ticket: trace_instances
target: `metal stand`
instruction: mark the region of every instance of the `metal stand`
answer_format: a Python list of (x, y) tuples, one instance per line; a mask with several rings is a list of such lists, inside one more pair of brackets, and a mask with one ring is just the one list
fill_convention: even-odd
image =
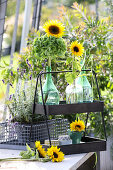
[[(51, 142), (50, 133), (48, 125), (48, 119), (46, 105), (44, 101), (42, 86), (42, 78), (41, 80), (42, 75), (49, 74), (49, 73), (53, 74), (53, 73), (57, 74), (60, 73), (73, 72), (71, 71), (53, 71), (51, 72), (40, 72), (37, 77), (35, 92), (34, 99), (33, 109), (33, 113), (31, 114), (34, 114), (35, 113), (36, 101), (37, 88), (38, 84), (38, 80), (40, 79), (40, 83), (41, 91), (43, 106), (45, 118), (47, 127), (49, 140), (50, 145), (51, 147)], [(98, 84), (96, 74), (93, 70), (92, 72), (95, 77), (95, 79), (97, 87), (99, 98), (99, 99), (101, 102), (101, 98)], [(104, 115), (103, 112), (101, 112), (102, 114), (102, 121), (104, 129), (105, 140), (106, 139), (107, 141), (106, 132), (104, 119)], [(89, 113), (87, 113), (86, 123), (86, 127), (87, 125)], [(30, 139), (31, 142), (31, 136), (32, 126), (32, 122), (31, 124)], [(89, 69), (83, 69), (85, 70), (81, 70), (84, 71), (92, 71)], [(84, 136), (85, 138), (86, 128), (85, 130)]]

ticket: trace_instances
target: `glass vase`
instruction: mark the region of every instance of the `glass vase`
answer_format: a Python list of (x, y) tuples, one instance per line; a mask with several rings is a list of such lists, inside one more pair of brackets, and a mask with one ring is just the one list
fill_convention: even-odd
[(83, 90), (81, 85), (80, 84), (76, 84), (75, 80), (74, 79), (74, 83), (70, 85), (69, 84), (66, 88), (66, 103), (69, 104), (75, 103), (79, 103), (83, 102)]
[[(56, 87), (53, 82), (52, 78), (51, 73), (47, 73), (49, 74), (46, 74), (46, 80), (43, 86), (42, 92), (43, 90), (43, 95), (44, 101), (46, 105), (58, 105), (59, 103), (59, 93)], [(39, 100), (38, 100), (41, 105), (42, 103), (42, 98), (41, 91), (39, 95)], [(51, 72), (51, 66), (47, 66), (46, 71), (47, 72)]]
[(91, 86), (88, 80), (86, 75), (84, 74), (86, 74), (85, 71), (81, 71), (80, 75), (76, 80), (76, 86), (81, 85), (81, 86), (83, 90), (83, 102), (86, 102), (84, 103), (89, 102), (93, 102), (93, 91)]

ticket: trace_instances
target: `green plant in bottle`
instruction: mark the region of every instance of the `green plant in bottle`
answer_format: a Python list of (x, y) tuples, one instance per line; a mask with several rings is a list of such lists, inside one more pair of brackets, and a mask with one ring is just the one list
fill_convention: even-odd
[[(43, 86), (43, 90), (42, 88), (43, 93), (44, 103), (48, 105), (55, 105), (59, 104), (59, 93), (56, 87), (53, 82), (51, 73), (47, 73), (46, 76), (46, 80)], [(39, 103), (42, 104), (42, 96), (40, 91), (39, 98)], [(47, 66), (46, 71), (47, 72), (51, 72), (51, 66)]]
[(66, 103), (69, 104), (75, 103), (79, 103), (83, 102), (83, 90), (81, 84), (76, 84), (76, 79), (78, 75), (80, 70), (81, 70), (80, 61), (80, 57), (78, 56), (82, 56), (83, 52), (83, 48), (82, 44), (81, 44), (76, 41), (75, 41), (73, 42), (72, 42), (70, 47), (72, 55), (72, 56), (69, 61), (70, 62), (72, 62), (72, 73), (67, 73), (66, 75), (66, 79), (69, 84), (66, 89)]
[[(38, 37), (34, 40), (33, 44), (34, 50), (33, 49), (34, 54), (38, 59), (41, 57), (48, 59), (48, 67), (46, 68), (46, 72), (51, 72), (51, 60), (57, 58), (55, 57), (59, 56), (63, 57), (66, 51), (66, 45), (64, 40), (62, 37), (62, 36), (64, 33), (64, 28), (63, 24), (55, 20), (52, 20), (45, 23), (43, 28), (46, 33), (47, 34)], [(46, 80), (44, 84), (42, 89), (43, 93), (43, 96), (45, 104), (50, 105), (59, 104), (59, 93), (53, 82), (52, 78), (51, 73), (48, 73), (46, 76)], [(40, 91), (38, 98), (38, 102), (42, 104), (42, 95)]]

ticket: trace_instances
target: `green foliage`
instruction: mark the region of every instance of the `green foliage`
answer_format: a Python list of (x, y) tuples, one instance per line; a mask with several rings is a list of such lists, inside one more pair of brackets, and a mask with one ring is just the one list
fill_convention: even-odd
[[(64, 23), (66, 27), (66, 33), (65, 37), (68, 43), (73, 42), (71, 41), (77, 40), (83, 44), (85, 50), (86, 60), (85, 65), (86, 69), (91, 68), (96, 71), (100, 90), (102, 94), (102, 99), (105, 103), (105, 108), (104, 113), (107, 132), (108, 135), (113, 132), (111, 130), (113, 126), (112, 121), (113, 123), (113, 99), (112, 101), (113, 95), (113, 57), (113, 25), (110, 19), (104, 20), (99, 20), (97, 23), (96, 19), (91, 16), (89, 16), (87, 11), (82, 7), (84, 6), (74, 5), (73, 9), (67, 9), (63, 11), (62, 15), (63, 17), (61, 18)], [(20, 76), (25, 79), (30, 77), (31, 73), (34, 78), (43, 68), (42, 63), (44, 64), (44, 68), (47, 64), (47, 62), (45, 62), (46, 56), (49, 52), (44, 50), (38, 51), (40, 55), (33, 54), (32, 51), (34, 50), (32, 44), (33, 42), (38, 40), (38, 44), (41, 48), (39, 41), (39, 39), (35, 37), (39, 36), (37, 32), (31, 32), (29, 36), (29, 44), (24, 53), (20, 58), (19, 63), (19, 72), (17, 77)], [(67, 52), (64, 56), (60, 56), (54, 57), (52, 53), (51, 57), (53, 58), (52, 63), (52, 70), (56, 71), (57, 70), (72, 70), (72, 57)], [(99, 114), (94, 114), (92, 113), (89, 121), (91, 128), (95, 128), (95, 134), (101, 132), (103, 138), (103, 128), (101, 118)], [(61, 94), (61, 100), (65, 100), (65, 89), (67, 85), (64, 74), (57, 74), (59, 76), (53, 75), (57, 84), (57, 87)], [(97, 89), (94, 81), (94, 99), (98, 99)], [(4, 76), (6, 82), (9, 82), (6, 80), (10, 80), (8, 75), (6, 79)], [(76, 78), (71, 73), (72, 79)], [(81, 23), (75, 23), (78, 19)], [(11, 70), (6, 73), (10, 75)], [(71, 79), (68, 80), (69, 76), (67, 74), (67, 80), (70, 81)], [(36, 53), (38, 49), (35, 49)], [(42, 36), (44, 41), (44, 36)], [(71, 120), (72, 117), (68, 119)], [(52, 49), (56, 51), (56, 49)]]
[(37, 37), (38, 38), (34, 39), (33, 48), (33, 53), (35, 56), (35, 57), (39, 59), (39, 58), (44, 57), (42, 58), (47, 58), (51, 56), (51, 58), (55, 58), (57, 56), (63, 56), (66, 50), (66, 45), (63, 39), (61, 38), (57, 38), (53, 36), (49, 36), (49, 38), (47, 35), (43, 35), (45, 36)]
[[(105, 106), (104, 114), (107, 133), (107, 135), (111, 135), (109, 134), (113, 132), (111, 130), (113, 126), (112, 122), (113, 120), (113, 106), (112, 108), (113, 102), (112, 100), (113, 96), (113, 71), (112, 73), (113, 67), (113, 37), (113, 33), (112, 35), (113, 30), (113, 26), (109, 17), (109, 20), (102, 20), (96, 21), (96, 19), (92, 17), (88, 16), (87, 12), (83, 7), (83, 6), (76, 4), (74, 4), (73, 8), (75, 12), (74, 16), (72, 11), (72, 15), (67, 14), (69, 13), (64, 8), (63, 11), (65, 15), (62, 15), (62, 21), (66, 24), (67, 30), (66, 38), (70, 41), (73, 40), (77, 40), (83, 44), (86, 55), (85, 66), (85, 68), (93, 69), (97, 73), (97, 77), (99, 85), (99, 88), (102, 94), (102, 100), (104, 100)], [(93, 128), (95, 133), (98, 134), (100, 133), (102, 138), (104, 135), (102, 121), (100, 114), (98, 114), (92, 113), (89, 121), (91, 128)], [(82, 19), (82, 23), (77, 26), (74, 25), (73, 20), (74, 17)], [(98, 99), (97, 87), (96, 86), (94, 81), (94, 99)], [(71, 62), (71, 58), (69, 58), (67, 62)], [(84, 119), (84, 117), (81, 118)]]
[(107, 10), (107, 14), (110, 18), (111, 16), (111, 21), (113, 21), (113, 4), (112, 0), (104, 0), (104, 1), (106, 4), (108, 9)]
[(81, 58), (76, 56), (71, 56), (70, 54), (69, 58), (68, 56), (66, 62), (67, 68), (71, 63), (71, 68), (72, 72), (73, 73), (69, 72), (65, 74), (66, 81), (70, 84), (74, 83), (73, 82), (78, 76), (81, 70), (81, 67), (80, 62), (82, 58), (81, 56)]
[[(20, 157), (21, 155), (22, 159), (35, 159), (35, 150), (34, 152), (28, 145), (27, 143), (26, 146), (27, 151), (21, 151), (20, 153)], [(40, 158), (38, 157), (40, 156), (37, 157), (37, 155), (36, 153), (36, 158), (37, 158)]]
[[(18, 77), (17, 78), (17, 73), (15, 71), (12, 67), (6, 66), (7, 67), (3, 67), (1, 73), (2, 76), (3, 74), (3, 79), (5, 82), (5, 84), (9, 83), (10, 85), (14, 84), (14, 82)], [(6, 63), (5, 65), (7, 65)], [(1, 67), (1, 66), (0, 65), (0, 67)]]
[(22, 159), (29, 159), (33, 157), (34, 159), (35, 152), (31, 151), (33, 152), (29, 151), (22, 151), (20, 154), (21, 157), (22, 155)]
[(85, 2), (90, 3), (95, 3), (95, 0), (63, 0), (63, 4), (69, 7), (71, 7), (72, 6), (74, 2), (76, 2), (80, 4)]
[[(18, 89), (17, 88), (17, 92), (15, 94), (11, 95), (9, 99), (6, 103), (8, 107), (12, 118), (11, 121), (15, 122), (26, 123), (30, 123), (32, 122), (37, 123), (43, 120), (45, 120), (44, 117), (44, 116), (34, 114), (32, 118), (32, 111), (34, 95), (34, 91), (35, 89), (31, 81), (29, 82), (27, 82), (26, 87), (27, 88), (25, 88), (21, 86), (21, 89)], [(24, 88), (23, 91), (22, 88), (23, 88)]]
[(30, 160), (34, 161), (47, 162), (51, 160), (47, 155), (45, 158), (41, 158), (40, 159), (39, 154), (36, 148), (36, 150), (33, 148), (32, 150), (26, 143), (26, 150), (28, 151), (21, 151), (20, 153), (21, 159)]

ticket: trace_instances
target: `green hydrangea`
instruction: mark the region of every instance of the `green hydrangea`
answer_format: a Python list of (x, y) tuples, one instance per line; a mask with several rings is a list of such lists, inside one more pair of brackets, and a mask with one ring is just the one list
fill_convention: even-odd
[(59, 56), (63, 56), (65, 54), (66, 50), (66, 44), (63, 38), (58, 38), (51, 36), (47, 37), (49, 36), (45, 35), (44, 36), (38, 37), (34, 39), (33, 46), (33, 54), (34, 54), (36, 58), (41, 58), (39, 57), (48, 58), (50, 55), (51, 59), (56, 57)]

